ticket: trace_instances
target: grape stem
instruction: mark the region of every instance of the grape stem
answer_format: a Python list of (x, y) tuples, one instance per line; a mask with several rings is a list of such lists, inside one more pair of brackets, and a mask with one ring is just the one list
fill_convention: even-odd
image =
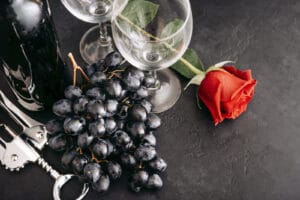
[(90, 150), (91, 156), (91, 160), (94, 161), (99, 164), (100, 163), (108, 163), (108, 160), (101, 160), (97, 159), (93, 152)]
[(113, 78), (115, 76), (119, 78), (121, 78), (119, 75), (113, 72), (111, 72), (109, 77), (108, 78), (109, 80)]
[(77, 63), (72, 53), (70, 52), (68, 55), (68, 57), (72, 65), (73, 69), (73, 86), (76, 86), (77, 78), (77, 70), (79, 70), (81, 74), (84, 78), (86, 81), (90, 82), (90, 80), (86, 73), (84, 71)]
[(130, 98), (128, 97), (127, 97), (123, 99), (122, 102), (123, 103), (124, 103)]
[(77, 153), (78, 151), (81, 156), (83, 154), (83, 152), (82, 148), (79, 147), (76, 149)]
[(143, 168), (143, 164), (141, 160), (138, 166), (139, 169), (142, 169)]

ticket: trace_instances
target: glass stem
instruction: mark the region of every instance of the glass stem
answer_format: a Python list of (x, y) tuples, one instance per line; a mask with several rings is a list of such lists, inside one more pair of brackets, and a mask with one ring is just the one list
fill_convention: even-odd
[(111, 43), (111, 39), (108, 35), (107, 27), (107, 23), (99, 23), (99, 41), (101, 44), (102, 45), (110, 45)]

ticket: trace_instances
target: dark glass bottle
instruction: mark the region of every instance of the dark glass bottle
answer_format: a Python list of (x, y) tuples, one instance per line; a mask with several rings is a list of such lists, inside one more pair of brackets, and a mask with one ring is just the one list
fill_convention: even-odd
[(48, 0), (0, 0), (0, 68), (4, 73), (13, 91), (17, 97), (20, 104), (27, 109), (33, 111), (38, 111), (50, 106), (55, 100), (61, 96), (64, 86), (64, 75), (65, 65), (61, 58), (58, 41), (49, 6)]

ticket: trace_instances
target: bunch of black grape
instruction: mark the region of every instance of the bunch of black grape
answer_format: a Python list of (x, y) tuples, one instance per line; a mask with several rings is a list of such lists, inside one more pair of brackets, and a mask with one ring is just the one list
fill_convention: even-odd
[(113, 52), (104, 59), (95, 64), (87, 66), (84, 70), (90, 79), (90, 84), (82, 88), (74, 86), (68, 86), (65, 90), (65, 99), (58, 100), (53, 106), (53, 112), (58, 118), (50, 121), (45, 125), (49, 133), (49, 145), (53, 150), (60, 151), (64, 151), (61, 161), (63, 166), (71, 170), (76, 174), (82, 177), (84, 181), (88, 182), (92, 185), (93, 189), (99, 192), (104, 192), (108, 190), (111, 180), (117, 179), (121, 176), (124, 169), (130, 170), (129, 186), (133, 191), (138, 192), (143, 188), (154, 189), (158, 189), (163, 186), (163, 182), (158, 173), (165, 171), (167, 164), (162, 158), (158, 156), (156, 149), (156, 138), (153, 132), (161, 125), (161, 120), (156, 114), (151, 113), (152, 105), (147, 99), (149, 95), (149, 89), (155, 86), (156, 80), (151, 74), (141, 71), (131, 66), (121, 65), (123, 59), (118, 52)]

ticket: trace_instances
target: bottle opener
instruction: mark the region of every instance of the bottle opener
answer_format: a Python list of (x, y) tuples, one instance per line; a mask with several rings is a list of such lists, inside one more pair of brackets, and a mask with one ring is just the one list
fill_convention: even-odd
[[(5, 131), (11, 136), (12, 140), (8, 142), (0, 135), (0, 159), (1, 163), (5, 166), (5, 168), (11, 171), (18, 171), (22, 168), (28, 163), (36, 163), (44, 169), (55, 179), (55, 183), (53, 189), (53, 196), (54, 200), (61, 200), (60, 193), (63, 186), (70, 180), (76, 176), (72, 174), (63, 175), (59, 173), (48, 164), (41, 156), (38, 150), (42, 150), (47, 143), (47, 132), (45, 126), (38, 122), (34, 120), (24, 113), (13, 104), (4, 94), (0, 89), (0, 105), (10, 116), (15, 122), (21, 126), (23, 130), (21, 134), (16, 134), (11, 128), (4, 124), (0, 124), (0, 128)], [(89, 191), (89, 187), (87, 183), (84, 183), (82, 191), (80, 195), (76, 200), (80, 200), (84, 198)]]

